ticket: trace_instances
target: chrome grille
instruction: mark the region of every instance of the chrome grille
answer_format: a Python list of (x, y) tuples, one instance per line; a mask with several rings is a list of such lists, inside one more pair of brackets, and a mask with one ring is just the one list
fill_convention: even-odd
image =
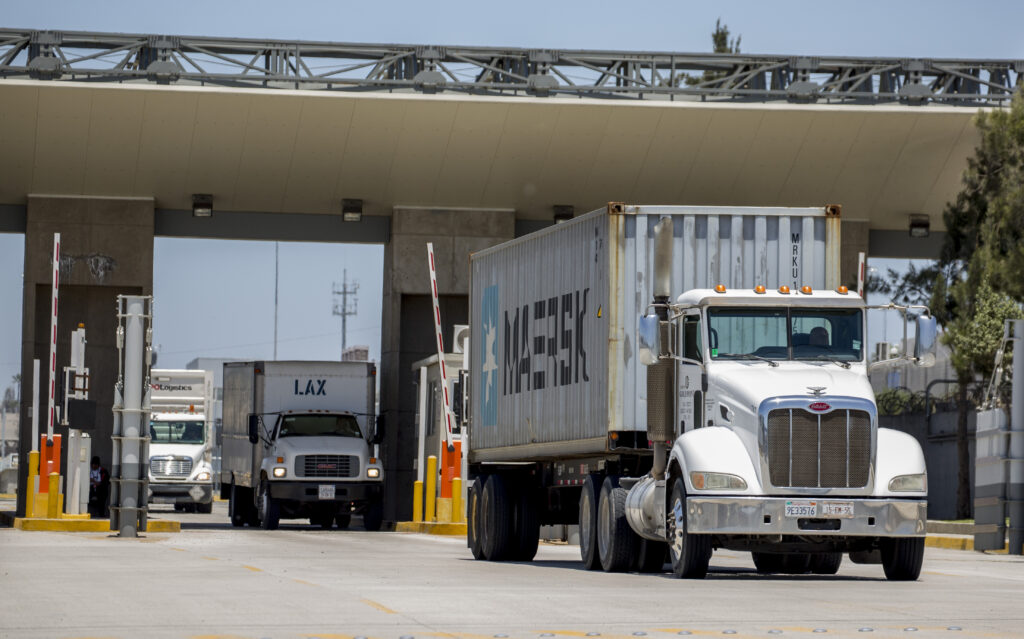
[(869, 477), (871, 434), (869, 413), (858, 410), (835, 410), (826, 414), (819, 414), (800, 409), (775, 409), (768, 414), (766, 450), (770, 483), (777, 487), (819, 488), (859, 488), (867, 485)]
[(189, 458), (151, 458), (150, 463), (150, 472), (154, 477), (175, 478), (187, 478), (191, 473), (193, 464), (193, 460)]
[(296, 457), (295, 468), (296, 475), (302, 477), (357, 477), (359, 473), (359, 461), (357, 456), (319, 454), (315, 455), (300, 455)]

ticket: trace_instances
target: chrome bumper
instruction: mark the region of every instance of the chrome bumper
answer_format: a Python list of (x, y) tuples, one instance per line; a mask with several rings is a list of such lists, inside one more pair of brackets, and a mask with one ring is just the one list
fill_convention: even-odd
[[(712, 534), (764, 535), (815, 535), (838, 536), (912, 537), (923, 537), (926, 533), (926, 500), (782, 498), (754, 497), (710, 497), (687, 497), (687, 528), (689, 533)], [(830, 519), (821, 518), (809, 519), (784, 516), (786, 501), (853, 502), (853, 517)]]

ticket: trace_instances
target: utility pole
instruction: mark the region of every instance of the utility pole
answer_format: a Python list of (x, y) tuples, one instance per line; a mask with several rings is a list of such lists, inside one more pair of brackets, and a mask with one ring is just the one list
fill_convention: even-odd
[[(357, 299), (355, 294), (358, 290), (359, 285), (356, 281), (350, 284), (347, 279), (347, 269), (343, 271), (343, 280), (340, 289), (337, 282), (334, 282), (332, 291), (335, 298), (333, 305), (333, 315), (341, 317), (342, 324), (341, 339), (341, 357), (343, 357), (347, 344), (347, 318), (348, 316), (357, 314)], [(348, 301), (351, 296), (351, 305)]]

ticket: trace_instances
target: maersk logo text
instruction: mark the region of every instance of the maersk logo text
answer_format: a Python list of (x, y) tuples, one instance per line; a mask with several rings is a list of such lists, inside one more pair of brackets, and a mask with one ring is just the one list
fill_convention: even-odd
[(537, 390), (589, 381), (584, 333), (589, 288), (540, 300), (504, 311), (503, 395), (517, 394), (524, 391)]

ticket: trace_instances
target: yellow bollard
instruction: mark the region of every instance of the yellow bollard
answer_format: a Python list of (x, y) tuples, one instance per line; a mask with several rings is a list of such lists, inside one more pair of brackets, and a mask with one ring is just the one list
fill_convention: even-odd
[(47, 510), (47, 519), (55, 519), (59, 518), (60, 509), (59, 502), (59, 483), (60, 475), (57, 473), (50, 473), (48, 477), (49, 485), (48, 483)]
[(455, 523), (461, 523), (465, 521), (462, 503), (462, 484), (460, 476), (452, 479), (452, 521)]
[(29, 452), (29, 460), (26, 496), (26, 518), (33, 518), (35, 515), (35, 503), (37, 490), (36, 485), (36, 481), (38, 477), (39, 465), (39, 452), (34, 450)]
[(437, 457), (433, 455), (427, 457), (426, 477), (425, 510), (425, 517), (426, 521), (436, 521), (436, 510), (435, 506), (436, 502), (437, 464)]
[(414, 483), (413, 518), (414, 522), (423, 522), (423, 481), (417, 480)]

